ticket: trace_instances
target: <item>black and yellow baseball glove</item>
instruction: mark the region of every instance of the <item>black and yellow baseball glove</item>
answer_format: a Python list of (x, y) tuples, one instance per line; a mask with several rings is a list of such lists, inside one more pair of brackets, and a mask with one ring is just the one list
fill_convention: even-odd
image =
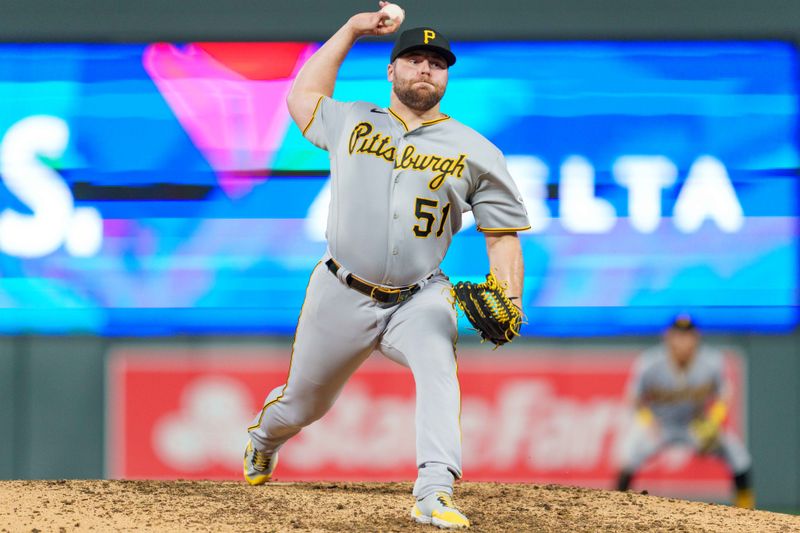
[(522, 310), (505, 295), (505, 289), (491, 273), (486, 276), (486, 280), (480, 283), (464, 282), (459, 282), (454, 285), (452, 291), (455, 301), (465, 314), (467, 318), (473, 326), (480, 334), (483, 340), (487, 340), (499, 346), (511, 341), (519, 334), (523, 319)]

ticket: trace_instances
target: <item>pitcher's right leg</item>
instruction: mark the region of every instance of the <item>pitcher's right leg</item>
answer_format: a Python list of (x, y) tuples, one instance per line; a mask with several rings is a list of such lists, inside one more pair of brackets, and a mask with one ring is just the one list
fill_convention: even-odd
[(377, 316), (371, 300), (344, 285), (320, 263), (312, 273), (296, 331), (286, 384), (272, 390), (263, 407), (248, 428), (252, 445), (250, 465), (245, 454), (245, 476), (251, 484), (261, 484), (269, 479), (271, 472), (248, 474), (248, 468), (256, 466), (256, 461), (266, 465), (268, 471), (271, 458), (285, 442), (306, 426), (323, 416), (333, 404), (347, 380), (374, 349), (379, 332)]
[(416, 395), (416, 414), (415, 418), (418, 476), (412, 492), (416, 498), (410, 516), (419, 523), (434, 525), (441, 528), (469, 528), (470, 522), (454, 502), (452, 497), (454, 480), (461, 477), (460, 390), (457, 375), (457, 364), (454, 344), (457, 336), (456, 313), (449, 300), (451, 284), (440, 275), (432, 280), (393, 314), (381, 342), (381, 351), (391, 359), (410, 368), (415, 381)]

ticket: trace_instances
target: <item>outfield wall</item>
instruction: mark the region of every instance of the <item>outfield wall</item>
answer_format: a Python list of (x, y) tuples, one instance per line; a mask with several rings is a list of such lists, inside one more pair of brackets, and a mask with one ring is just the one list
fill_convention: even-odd
[[(118, 377), (107, 365), (111, 354), (157, 360), (174, 367), (177, 353), (181, 372), (208, 376), (209, 354), (216, 354), (212, 365), (229, 373), (241, 367), (243, 353), (252, 360), (256, 376), (261, 371), (269, 383), (252, 382), (244, 412), (257, 406), (259, 394), (276, 385), (288, 362), (289, 339), (105, 339), (86, 337), (16, 337), (0, 341), (0, 427), (6, 428), (0, 436), (0, 479), (98, 478), (106, 476), (235, 478), (236, 471), (222, 465), (215, 470), (208, 465), (187, 466), (181, 471), (168, 469), (140, 456), (132, 471), (106, 463), (123, 452), (104, 446), (113, 429), (107, 423), (122, 404), (108, 399), (123, 394)], [(800, 370), (797, 337), (717, 337), (708, 339), (742, 356), (741, 402), (736, 416), (754, 457), (756, 485), (760, 507), (772, 509), (800, 508), (800, 467), (796, 450), (800, 447), (799, 400)], [(519, 376), (531, 375), (563, 390), (558, 401), (540, 401), (550, 410), (581, 403), (580, 397), (614, 398), (614, 391), (588, 390), (573, 374), (586, 364), (575, 365), (574, 361), (593, 361), (607, 367), (595, 375), (597, 380), (606, 375), (622, 384), (626, 357), (649, 343), (647, 338), (603, 338), (577, 341), (524, 341), (498, 353), (468, 340), (461, 343), (465, 368), (490, 362), (494, 356), (501, 362), (511, 360), (534, 365)], [(128, 407), (144, 424), (127, 436), (140, 448), (157, 437), (148, 434), (147, 413), (160, 413), (171, 397), (179, 397), (189, 380), (164, 374), (163, 380), (141, 372), (136, 379), (145, 384), (130, 397), (137, 402), (148, 402), (144, 408), (130, 403)], [(680, 479), (692, 479), (691, 465), (677, 472), (648, 474), (648, 486), (657, 493), (724, 501), (720, 464), (695, 463), (698, 487), (705, 480), (706, 493), (690, 492)], [(603, 486), (610, 480), (611, 464), (598, 460), (576, 475), (576, 464), (563, 463), (561, 467), (542, 467), (541, 461), (524, 471), (529, 481)], [(373, 471), (363, 466), (349, 474), (335, 469), (321, 470), (326, 477), (380, 479), (408, 474), (400, 464), (394, 469)], [(549, 426), (545, 437), (554, 443), (553, 417), (531, 406), (526, 426), (533, 432)], [(465, 415), (466, 420), (480, 420), (480, 401), (504, 389), (501, 380), (496, 391), (475, 392), (464, 408), (476, 410)], [(479, 374), (468, 370), (464, 377), (468, 390), (480, 384)], [(333, 431), (340, 425), (342, 414), (333, 413), (330, 420), (319, 427)], [(497, 476), (522, 482), (519, 472), (499, 470)], [(215, 406), (231, 405), (230, 396), (217, 391)], [(471, 450), (487, 437), (473, 431)], [(356, 387), (369, 387), (369, 375), (356, 381)], [(286, 472), (293, 478), (302, 479), (303, 470)], [(357, 405), (357, 394), (344, 398), (352, 405)], [(177, 437), (191, 439), (193, 434), (184, 431)], [(410, 383), (401, 371), (397, 379)], [(218, 356), (230, 352), (230, 359)]]

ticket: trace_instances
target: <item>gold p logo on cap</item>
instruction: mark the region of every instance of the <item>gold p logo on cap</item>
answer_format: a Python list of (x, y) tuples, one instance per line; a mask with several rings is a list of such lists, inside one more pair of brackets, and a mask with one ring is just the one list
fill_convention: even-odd
[(424, 44), (428, 44), (429, 40), (431, 40), (435, 39), (436, 35), (434, 31), (432, 30), (424, 30), (424, 35), (423, 33), (424, 40)]

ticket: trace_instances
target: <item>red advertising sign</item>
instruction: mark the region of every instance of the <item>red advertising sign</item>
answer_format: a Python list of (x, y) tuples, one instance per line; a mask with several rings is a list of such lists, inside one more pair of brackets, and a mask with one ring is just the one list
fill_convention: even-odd
[[(623, 395), (636, 352), (595, 348), (538, 350), (503, 349), (502, 354), (482, 347), (459, 350), (459, 376), (462, 394), (463, 467), (465, 480), (553, 483), (611, 488), (618, 466), (621, 441), (631, 417)], [(178, 348), (142, 347), (115, 349), (110, 360), (108, 386), (108, 476), (115, 478), (180, 478), (241, 479), (241, 458), (247, 438), (246, 429), (270, 390), (284, 383), (288, 369), (289, 351), (257, 347)], [(411, 480), (415, 478), (414, 383), (409, 370), (375, 355), (353, 376), (330, 412), (283, 446), (276, 480)], [(633, 488), (644, 485), (653, 493), (725, 498), (729, 492), (730, 478), (723, 464), (712, 458), (697, 458), (688, 449), (673, 448), (658, 455), (647, 463)], [(743, 370), (740, 357), (726, 352), (726, 368), (735, 392), (729, 425), (741, 435)]]

